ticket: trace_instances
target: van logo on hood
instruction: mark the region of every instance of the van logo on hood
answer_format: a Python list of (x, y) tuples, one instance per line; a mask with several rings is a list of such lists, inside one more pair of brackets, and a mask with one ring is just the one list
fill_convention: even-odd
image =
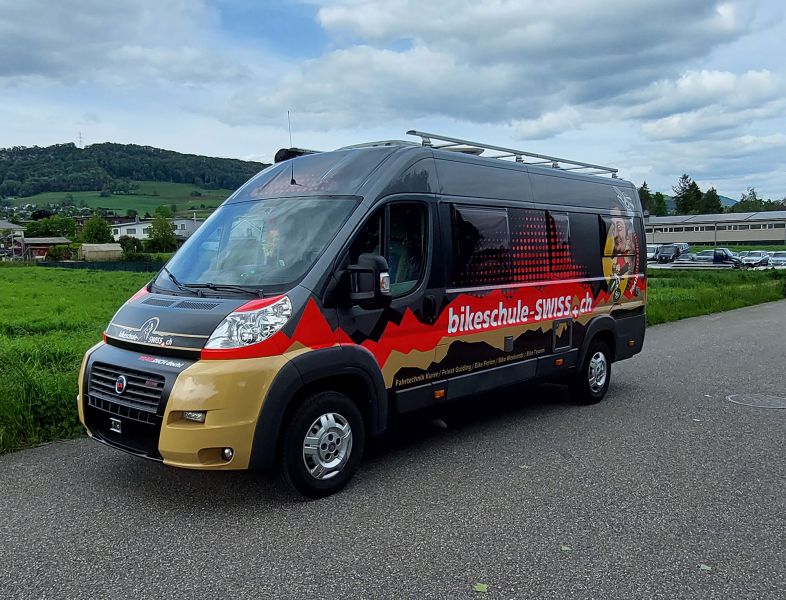
[(145, 322), (140, 328), (140, 340), (138, 341), (149, 342), (151, 337), (155, 333), (159, 324), (159, 317), (153, 317)]
[(172, 334), (158, 331), (159, 321), (159, 317), (154, 317), (147, 320), (138, 328), (125, 326), (116, 326), (121, 329), (117, 334), (118, 338), (133, 342), (163, 346), (173, 346), (173, 341)]

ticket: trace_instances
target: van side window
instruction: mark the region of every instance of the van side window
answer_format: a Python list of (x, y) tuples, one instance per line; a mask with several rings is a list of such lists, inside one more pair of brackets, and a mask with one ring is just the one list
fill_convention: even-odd
[(570, 224), (569, 215), (565, 213), (554, 212), (548, 211), (547, 216), (550, 262), (550, 269), (552, 273), (566, 278), (582, 277), (582, 272), (574, 263), (570, 246)]
[(383, 255), (388, 262), (391, 284), (391, 293), (393, 297), (402, 296), (412, 291), (421, 279), (426, 260), (426, 207), (419, 203), (394, 203), (378, 209), (361, 228), (350, 247), (350, 262), (356, 263), (360, 254), (371, 253)]
[(391, 293), (393, 297), (400, 296), (408, 293), (414, 289), (420, 279), (425, 264), (426, 222), (425, 206), (418, 203), (396, 204), (389, 205), (388, 210), (389, 221), (387, 251), (385, 255), (388, 262), (391, 285)]
[(503, 208), (474, 208), (454, 206), (454, 270), (451, 279), (453, 285), (462, 286), (478, 286), (511, 283), (510, 249), (510, 236), (507, 210)]
[(381, 247), (383, 236), (384, 209), (380, 209), (363, 225), (350, 246), (349, 254), (351, 263), (356, 264), (360, 255), (364, 253), (382, 254)]
[(547, 217), (547, 213), (542, 210), (520, 209), (509, 209), (512, 246), (513, 278), (514, 283), (523, 283), (549, 280), (550, 262)]

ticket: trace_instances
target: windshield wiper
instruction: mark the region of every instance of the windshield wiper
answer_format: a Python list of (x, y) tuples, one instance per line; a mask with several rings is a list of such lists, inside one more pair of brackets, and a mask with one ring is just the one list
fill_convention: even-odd
[(194, 294), (198, 294), (198, 292), (183, 284), (178, 280), (174, 274), (170, 272), (166, 266), (162, 267), (162, 269), (167, 274), (169, 278), (179, 290), (188, 292)]
[(226, 291), (250, 294), (258, 297), (262, 297), (262, 289), (253, 289), (235, 285), (207, 283), (185, 283), (187, 284), (182, 284), (185, 288), (192, 292), (196, 290), (209, 289), (215, 291)]

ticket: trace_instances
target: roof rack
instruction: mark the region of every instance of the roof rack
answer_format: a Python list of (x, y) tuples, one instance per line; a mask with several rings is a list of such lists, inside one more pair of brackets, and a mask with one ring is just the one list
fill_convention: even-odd
[[(582, 162), (498, 146), (414, 130), (408, 130), (407, 135), (420, 136), (423, 146), (438, 149), (452, 150), (459, 146), (481, 149), (478, 155), (485, 150), (489, 150), (501, 153), (496, 155), (489, 155), (488, 158), (504, 159), (509, 158), (514, 158), (515, 162), (532, 165), (548, 165), (554, 168), (564, 170), (574, 170), (584, 174), (601, 175), (609, 175), (613, 178), (617, 178), (618, 169), (590, 163)], [(432, 144), (433, 139), (444, 143), (437, 145)], [(535, 161), (525, 161), (524, 157), (531, 159), (538, 159)]]
[(378, 141), (374, 141), (344, 146), (337, 149), (340, 150), (345, 150), (362, 148), (394, 146), (418, 146), (416, 142), (405, 140), (380, 140)]

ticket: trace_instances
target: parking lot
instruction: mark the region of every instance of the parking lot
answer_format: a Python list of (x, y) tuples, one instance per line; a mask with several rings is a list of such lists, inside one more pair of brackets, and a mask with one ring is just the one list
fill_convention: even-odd
[[(403, 423), (371, 451), (357, 477), (343, 493), (318, 502), (302, 502), (283, 495), (273, 480), (252, 474), (180, 471), (139, 460), (84, 439), (54, 444), (0, 457), (0, 548), (0, 589), (4, 598), (128, 597), (213, 598), (238, 597), (271, 598), (782, 598), (786, 583), (783, 549), (786, 536), (785, 460), (786, 410), (747, 406), (726, 400), (768, 402), (774, 407), (786, 393), (786, 300), (650, 328), (642, 355), (614, 367), (614, 380), (607, 401), (592, 407), (573, 406), (560, 386), (512, 389), (502, 398), (480, 398), (439, 415), (444, 423), (425, 417)], [(472, 590), (478, 582), (489, 586), (485, 594)]]
[(766, 250), (754, 249), (735, 252), (723, 247), (709, 248), (702, 246), (692, 247), (686, 243), (665, 244), (647, 244), (647, 254), (648, 268), (662, 269), (674, 268), (697, 269), (727, 269), (740, 268), (752, 270), (786, 269), (786, 252), (783, 248), (776, 250)]

